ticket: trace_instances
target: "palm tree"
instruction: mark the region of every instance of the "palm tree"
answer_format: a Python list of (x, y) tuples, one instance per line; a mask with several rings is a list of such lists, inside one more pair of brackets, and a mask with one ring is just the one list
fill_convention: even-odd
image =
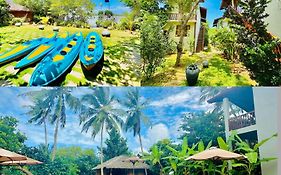
[(37, 99), (42, 101), (40, 106), (39, 106), (37, 110), (41, 108), (39, 107), (45, 108), (45, 112), (43, 109), (43, 114), (49, 116), (50, 116), (50, 120), (51, 124), (55, 124), (54, 141), (51, 156), (51, 158), (52, 162), (55, 158), (56, 153), (58, 136), (59, 128), (64, 128), (66, 124), (66, 106), (67, 106), (72, 110), (76, 112), (80, 109), (81, 105), (79, 99), (75, 97), (71, 94), (71, 89), (67, 88), (62, 88), (58, 87), (58, 88), (47, 89), (43, 89), (39, 91), (31, 91), (24, 94), (22, 94), (32, 98)]
[(143, 112), (143, 110), (147, 107), (148, 103), (147, 101), (143, 101), (140, 96), (139, 92), (137, 88), (133, 88), (129, 90), (126, 95), (126, 100), (122, 101), (122, 104), (128, 109), (127, 112), (127, 116), (125, 124), (125, 130), (126, 132), (130, 130), (132, 130), (134, 136), (138, 135), (141, 149), (142, 154), (144, 152), (142, 143), (141, 134), (140, 135), (141, 129), (141, 122), (143, 122), (146, 124), (150, 123), (149, 119)]
[[(107, 87), (101, 87), (93, 89), (93, 93), (84, 95), (82, 98), (83, 105), (80, 114), (80, 123), (83, 124), (82, 128), (82, 132), (88, 132), (90, 129), (93, 139), (100, 132), (101, 139), (100, 146), (100, 159), (101, 165), (103, 162), (103, 137), (104, 131), (108, 131), (112, 127), (118, 129), (119, 131), (123, 124), (122, 116), (124, 115), (124, 111), (121, 109), (117, 109), (116, 106), (118, 102), (115, 97), (110, 94), (110, 89)], [(101, 174), (103, 175), (103, 168), (101, 168)]]
[(180, 36), (179, 41), (177, 44), (177, 56), (175, 66), (179, 66), (180, 65), (180, 61), (183, 51), (183, 41), (185, 34), (188, 21), (190, 20), (199, 4), (200, 0), (168, 0), (168, 4), (173, 7), (176, 7), (178, 10), (180, 23), (181, 21), (180, 28)]
[(47, 124), (50, 116), (49, 115), (51, 111), (51, 106), (50, 106), (46, 103), (47, 102), (35, 97), (33, 99), (32, 97), (33, 105), (24, 106), (28, 108), (28, 112), (27, 110), (26, 114), (32, 117), (27, 121), (30, 123), (34, 123), (37, 125), (42, 125), (43, 123), (44, 127), (45, 143), (45, 148), (48, 148), (48, 139)]

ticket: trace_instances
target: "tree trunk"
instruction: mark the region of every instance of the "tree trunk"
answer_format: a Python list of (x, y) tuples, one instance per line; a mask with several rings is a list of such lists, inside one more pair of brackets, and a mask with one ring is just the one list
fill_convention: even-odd
[(47, 150), (48, 147), (48, 136), (47, 129), (47, 125), (46, 116), (44, 119), (44, 126), (45, 140), (45, 146)]
[(57, 147), (57, 143), (58, 135), (59, 125), (60, 121), (58, 117), (57, 119), (55, 128), (54, 139), (54, 143), (52, 153), (51, 160), (54, 161)]
[[(142, 155), (144, 152), (142, 142), (141, 136), (139, 132), (138, 135), (139, 139)], [(145, 175), (147, 175), (147, 169), (145, 167)]]
[(103, 168), (102, 163), (103, 165), (103, 135), (104, 123), (102, 124), (101, 133), (101, 140), (100, 147), (101, 151), (100, 155), (101, 169), (101, 175), (104, 175)]
[(177, 54), (175, 66), (176, 67), (180, 66), (180, 62), (183, 51), (183, 43), (184, 35), (185, 31), (183, 30), (187, 27), (185, 27), (192, 16), (200, 1), (201, 0), (197, 0), (195, 5), (192, 7), (191, 11), (188, 15), (188, 16), (185, 17), (183, 13), (184, 12), (181, 12), (179, 13), (181, 17), (180, 35), (179, 43), (177, 45)]

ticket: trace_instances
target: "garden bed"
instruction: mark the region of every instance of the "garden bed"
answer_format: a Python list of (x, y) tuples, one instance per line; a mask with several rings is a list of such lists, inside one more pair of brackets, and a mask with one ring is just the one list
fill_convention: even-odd
[[(174, 67), (175, 62), (176, 58), (176, 54), (174, 54), (167, 56), (165, 61), (162, 66), (163, 67), (158, 68), (154, 76), (150, 79), (142, 82), (142, 86), (184, 86), (188, 85), (186, 81), (185, 69), (189, 64), (195, 63), (199, 64), (200, 70), (199, 78), (196, 86), (246, 86), (250, 85), (252, 86), (256, 85), (256, 82), (250, 78), (249, 73), (244, 67), (241, 63), (236, 63), (230, 62), (226, 60), (222, 57), (220, 52), (214, 51), (210, 52), (205, 52), (197, 53), (191, 56), (184, 54), (181, 60), (181, 65), (178, 67)], [(209, 68), (202, 69), (202, 63), (205, 59), (209, 61)]]

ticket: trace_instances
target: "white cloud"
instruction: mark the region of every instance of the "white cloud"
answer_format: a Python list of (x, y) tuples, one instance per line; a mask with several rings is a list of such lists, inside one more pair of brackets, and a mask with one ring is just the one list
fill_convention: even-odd
[(200, 89), (198, 88), (191, 89), (189, 88), (187, 89), (182, 91), (176, 94), (174, 94), (167, 96), (167, 97), (160, 100), (154, 101), (150, 103), (151, 106), (158, 107), (174, 106), (177, 105), (181, 106), (188, 102), (198, 101), (200, 94)]

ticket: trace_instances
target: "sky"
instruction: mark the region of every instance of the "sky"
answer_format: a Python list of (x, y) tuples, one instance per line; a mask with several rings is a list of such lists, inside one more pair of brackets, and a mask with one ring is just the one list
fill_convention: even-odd
[[(112, 10), (114, 14), (122, 14), (125, 12), (131, 11), (129, 10), (131, 9), (127, 7), (119, 0), (110, 0), (110, 3), (105, 3), (105, 1), (103, 0), (94, 0), (94, 2), (96, 5), (95, 9), (96, 11), (108, 9)], [(221, 0), (205, 0), (205, 2), (200, 4), (202, 5), (200, 6), (207, 8), (207, 21), (208, 21), (210, 26), (212, 26), (214, 19), (221, 17), (223, 13), (220, 9)]]
[[(172, 87), (168, 88), (158, 87), (147, 87), (145, 88), (139, 88), (142, 100), (148, 100), (148, 108), (144, 110), (145, 115), (149, 118), (152, 124), (151, 127), (146, 125), (142, 125), (141, 134), (145, 151), (158, 141), (167, 138), (171, 139), (176, 142), (178, 142), (177, 138), (181, 135), (179, 128), (181, 124), (181, 118), (183, 114), (190, 112), (208, 111), (212, 109), (214, 105), (206, 103), (200, 103), (199, 99), (201, 92), (201, 88), (179, 87)], [(16, 117), (19, 121), (18, 129), (28, 137), (26, 144), (30, 146), (35, 146), (44, 143), (44, 131), (42, 126), (31, 124), (27, 122), (30, 117), (26, 115), (26, 106), (34, 104), (29, 98), (19, 95), (25, 92), (33, 90), (39, 90), (40, 88), (9, 88), (0, 88), (1, 99), (0, 97), (0, 115), (5, 116), (11, 116)], [(67, 120), (66, 127), (59, 130), (58, 143), (58, 147), (79, 146), (86, 148), (96, 148), (100, 143), (100, 133), (94, 138), (92, 138), (90, 133), (81, 133), (81, 127), (79, 123), (78, 115), (68, 110), (67, 111)], [(121, 134), (123, 137), (127, 138), (129, 149), (137, 154), (140, 150), (138, 138), (133, 136), (133, 132), (126, 133), (122, 131)], [(124, 87), (121, 88), (113, 87), (109, 90), (119, 99), (123, 99), (128, 89)], [(81, 88), (73, 88), (72, 91), (73, 95), (79, 98), (84, 94), (92, 91), (87, 88)], [(51, 144), (54, 131), (54, 126), (48, 124), (48, 136)], [(105, 132), (105, 138), (109, 137)]]

